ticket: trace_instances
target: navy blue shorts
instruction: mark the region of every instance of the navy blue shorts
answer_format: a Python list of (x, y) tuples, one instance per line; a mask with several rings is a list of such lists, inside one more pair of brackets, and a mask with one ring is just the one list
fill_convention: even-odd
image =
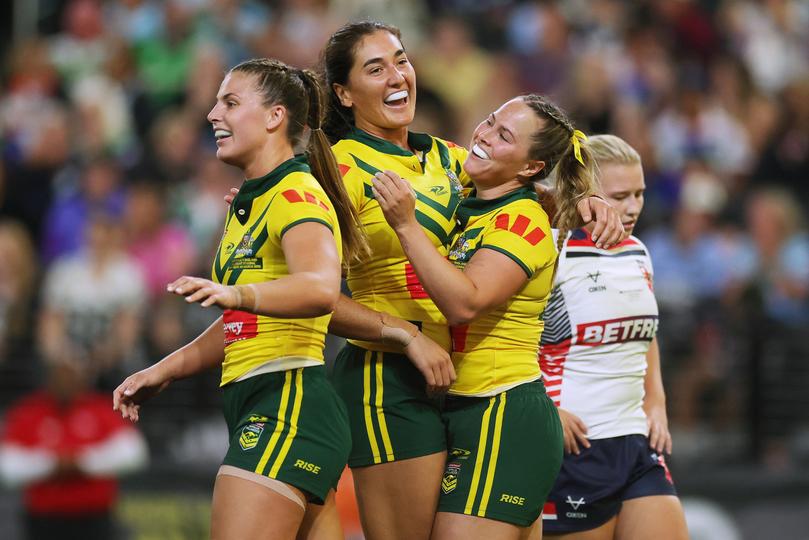
[(543, 530), (547, 533), (568, 533), (594, 529), (605, 523), (619, 512), (623, 501), (635, 498), (658, 495), (677, 495), (663, 456), (649, 447), (648, 437), (641, 435), (629, 435), (604, 439), (590, 440), (591, 448), (582, 448), (579, 455), (565, 454), (560, 473), (543, 509)]

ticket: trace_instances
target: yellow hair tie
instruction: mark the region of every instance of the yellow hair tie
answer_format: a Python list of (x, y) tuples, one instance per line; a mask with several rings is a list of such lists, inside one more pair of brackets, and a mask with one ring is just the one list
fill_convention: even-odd
[(574, 130), (571, 139), (574, 148), (574, 152), (576, 160), (583, 166), (585, 165), (583, 159), (581, 155), (581, 146), (580, 141), (587, 141), (587, 137), (583, 132), (579, 130)]

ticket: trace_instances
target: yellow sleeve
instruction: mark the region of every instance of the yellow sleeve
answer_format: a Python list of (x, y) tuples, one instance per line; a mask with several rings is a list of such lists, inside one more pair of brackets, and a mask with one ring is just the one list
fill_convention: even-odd
[(306, 222), (316, 222), (321, 223), (333, 231), (337, 225), (336, 216), (330, 202), (323, 192), (306, 187), (299, 186), (284, 189), (274, 196), (269, 209), (270, 218), (267, 223), (268, 235), (272, 238), (276, 238), (279, 242), (285, 233), (294, 226)]
[(533, 277), (535, 273), (553, 263), (557, 255), (549, 222), (547, 216), (541, 210), (527, 207), (506, 206), (498, 212), (484, 230), (479, 248), (487, 248), (503, 253), (516, 262), (526, 273), (529, 278)]

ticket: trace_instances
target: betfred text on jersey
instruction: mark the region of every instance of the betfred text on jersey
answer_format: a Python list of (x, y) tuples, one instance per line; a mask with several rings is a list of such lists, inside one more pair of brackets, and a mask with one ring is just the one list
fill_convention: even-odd
[(614, 343), (622, 343), (632, 341), (651, 341), (656, 334), (658, 326), (658, 318), (654, 316), (646, 316), (642, 317), (631, 317), (586, 323), (577, 326), (577, 345), (591, 346)]

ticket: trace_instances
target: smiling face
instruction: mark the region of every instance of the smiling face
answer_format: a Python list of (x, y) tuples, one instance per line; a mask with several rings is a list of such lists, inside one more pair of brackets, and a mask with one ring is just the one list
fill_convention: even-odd
[(529, 159), (529, 153), (532, 143), (532, 137), (542, 128), (543, 122), (520, 97), (507, 102), (478, 125), (474, 132), (470, 145), (470, 152), (464, 165), (465, 170), (479, 188), (499, 185), (512, 180), (524, 183), (528, 181), (544, 167), (543, 161)]
[(262, 96), (257, 89), (255, 76), (238, 72), (230, 72), (222, 82), (218, 92), (216, 103), (206, 118), (212, 125), (216, 139), (217, 149), (217, 158), (226, 163), (244, 169), (252, 162), (268, 140), (268, 127), (275, 107), (268, 107), (264, 105)]
[(600, 171), (599, 178), (606, 200), (618, 211), (625, 230), (631, 234), (643, 207), (644, 201), (645, 185), (643, 171), (640, 163), (631, 164), (605, 163), (599, 165)]
[(354, 114), (355, 124), (360, 129), (379, 136), (384, 136), (387, 132), (404, 129), (412, 122), (415, 114), (416, 86), (416, 76), (399, 39), (388, 31), (380, 30), (366, 36), (359, 42), (354, 51), (354, 60), (345, 86), (335, 83), (333, 87), (342, 105), (351, 108)]

